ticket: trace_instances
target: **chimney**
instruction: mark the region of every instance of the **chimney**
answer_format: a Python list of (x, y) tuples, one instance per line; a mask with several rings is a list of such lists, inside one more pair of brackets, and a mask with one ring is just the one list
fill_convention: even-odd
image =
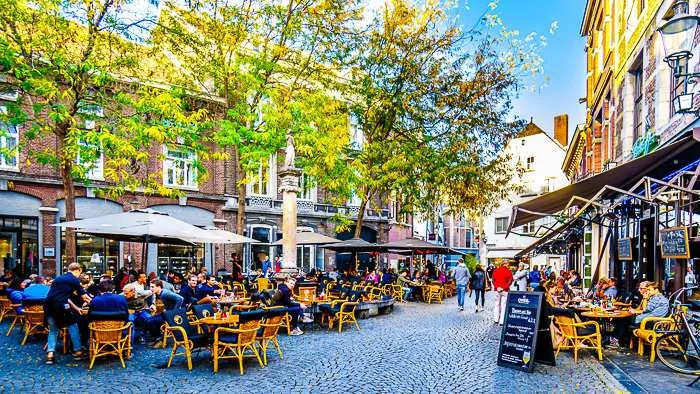
[(560, 146), (567, 147), (569, 139), (568, 138), (568, 114), (563, 114), (554, 117), (554, 139), (562, 145)]

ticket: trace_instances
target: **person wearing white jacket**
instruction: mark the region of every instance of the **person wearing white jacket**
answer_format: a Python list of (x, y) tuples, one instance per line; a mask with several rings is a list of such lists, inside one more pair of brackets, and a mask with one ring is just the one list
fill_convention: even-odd
[(527, 280), (529, 272), (528, 273), (527, 265), (523, 263), (520, 263), (519, 268), (513, 276), (513, 289), (517, 291), (527, 291)]

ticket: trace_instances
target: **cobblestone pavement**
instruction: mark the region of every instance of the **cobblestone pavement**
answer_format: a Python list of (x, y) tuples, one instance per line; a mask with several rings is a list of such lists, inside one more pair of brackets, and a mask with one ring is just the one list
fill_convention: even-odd
[[(529, 374), (495, 366), (500, 331), (492, 324), (490, 311), (474, 313), (472, 306), (466, 312), (456, 312), (455, 297), (441, 305), (411, 304), (396, 305), (393, 314), (360, 320), (361, 331), (351, 328), (341, 334), (336, 331), (312, 330), (299, 337), (280, 336), (285, 358), (281, 361), (270, 351), (268, 367), (261, 368), (251, 361), (246, 362), (245, 374), (241, 376), (236, 365), (224, 362), (218, 374), (214, 375), (206, 352), (195, 358), (193, 371), (188, 371), (183, 357), (177, 358), (170, 369), (157, 369), (150, 366), (167, 360), (168, 350), (151, 350), (138, 345), (133, 358), (123, 370), (116, 360), (97, 361), (94, 370), (88, 371), (85, 362), (74, 362), (66, 355), (58, 354), (56, 366), (44, 366), (43, 339), (37, 338), (23, 347), (19, 345), (19, 334), (15, 333), (10, 338), (0, 335), (0, 392), (80, 392), (141, 393), (152, 392), (321, 393), (424, 393), (432, 392), (507, 393), (588, 393), (623, 392), (624, 388), (589, 354), (585, 353), (576, 365), (568, 354), (560, 354), (557, 367), (536, 366), (535, 373)], [(0, 328), (5, 333), (9, 323), (3, 323)]]

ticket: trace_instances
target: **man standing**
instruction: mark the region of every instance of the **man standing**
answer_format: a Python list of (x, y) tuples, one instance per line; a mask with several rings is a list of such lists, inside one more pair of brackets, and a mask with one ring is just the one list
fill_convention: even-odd
[(492, 281), (495, 293), (494, 323), (502, 325), (504, 321), (504, 318), (508, 291), (513, 281), (513, 276), (510, 270), (505, 263), (500, 263), (497, 268), (493, 271), (493, 277)]
[(457, 298), (459, 312), (464, 310), (464, 301), (467, 285), (469, 281), (470, 277), (470, 273), (464, 262), (462, 258), (459, 258), (457, 266), (453, 270), (453, 274), (455, 281), (457, 289)]
[(85, 289), (81, 286), (79, 278), (82, 272), (82, 267), (77, 263), (71, 263), (68, 267), (68, 273), (58, 276), (52, 283), (49, 291), (47, 295), (44, 307), (49, 330), (47, 345), (47, 355), (46, 364), (54, 364), (55, 349), (59, 332), (61, 328), (67, 328), (73, 349), (73, 355), (76, 360), (80, 360), (86, 357), (85, 352), (80, 349), (81, 340), (80, 334), (76, 320), (70, 308), (69, 302), (69, 298), (74, 292), (80, 295), (86, 302), (90, 302), (90, 297), (86, 295)]

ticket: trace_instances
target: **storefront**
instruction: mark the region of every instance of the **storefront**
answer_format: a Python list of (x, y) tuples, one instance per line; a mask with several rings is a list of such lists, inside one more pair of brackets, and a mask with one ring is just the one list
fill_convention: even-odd
[(14, 271), (19, 277), (25, 277), (31, 274), (38, 274), (40, 270), (39, 261), (40, 257), (39, 253), (40, 225), (39, 209), (42, 202), (37, 198), (20, 193), (9, 191), (0, 191), (0, 232), (0, 269)]

